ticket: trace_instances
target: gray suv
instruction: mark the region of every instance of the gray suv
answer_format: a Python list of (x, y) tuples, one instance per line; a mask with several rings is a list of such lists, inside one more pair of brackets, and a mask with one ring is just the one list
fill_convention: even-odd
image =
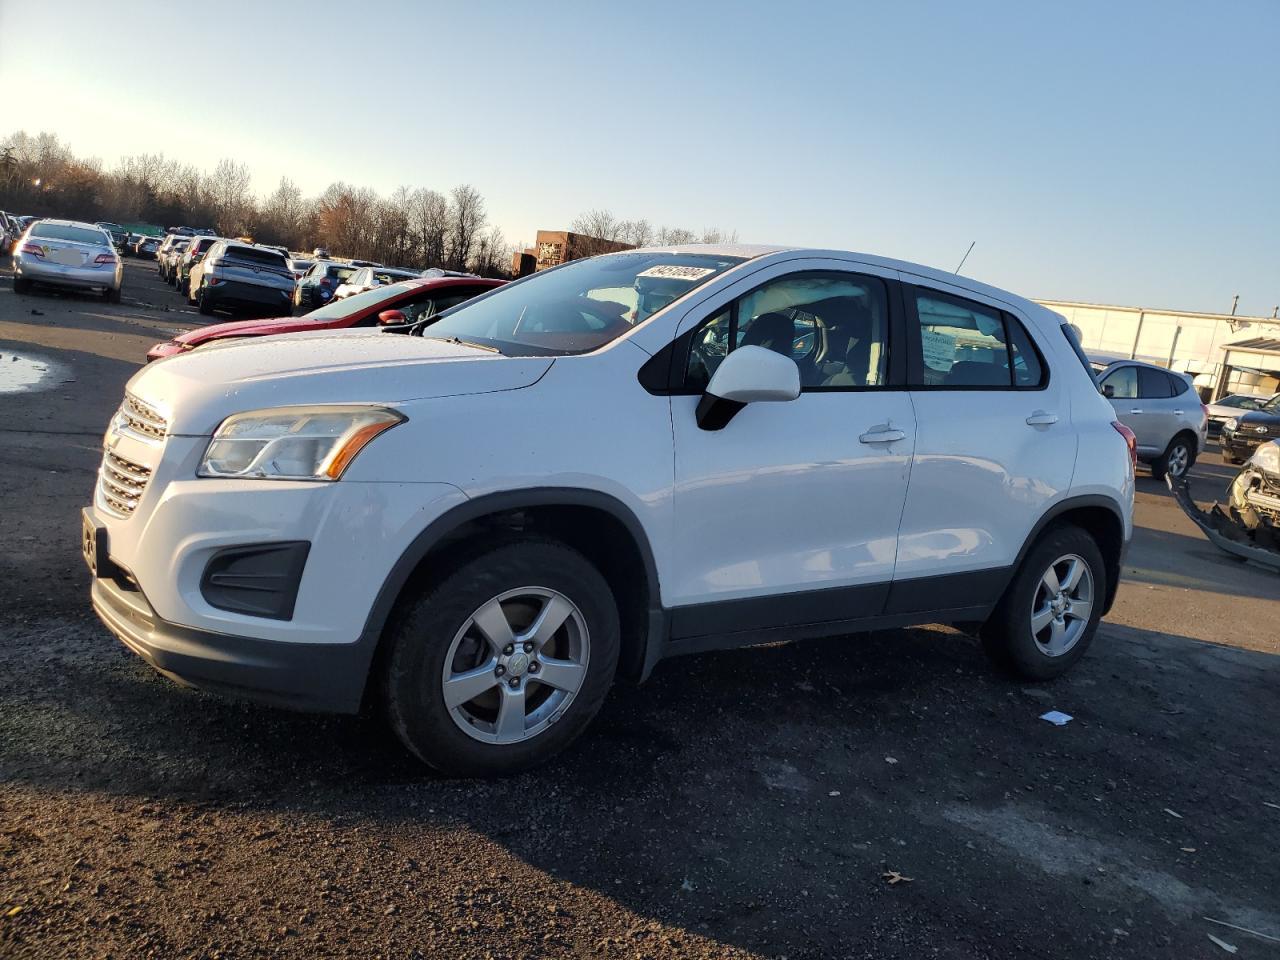
[(1116, 360), (1090, 358), (1100, 389), (1113, 406), (1118, 420), (1132, 430), (1136, 437), (1138, 459), (1149, 465), (1154, 478), (1161, 479), (1167, 474), (1176, 478), (1185, 475), (1205, 447), (1207, 435), (1207, 411), (1186, 376), (1151, 364), (1129, 359)]

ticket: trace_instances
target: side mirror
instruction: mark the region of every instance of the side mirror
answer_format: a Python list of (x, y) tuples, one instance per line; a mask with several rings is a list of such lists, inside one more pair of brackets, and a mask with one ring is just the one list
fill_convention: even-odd
[(1113, 385), (1104, 385), (1102, 388), (1102, 394), (1109, 399), (1113, 399), (1115, 391)]
[(696, 417), (699, 427), (706, 430), (721, 430), (747, 403), (790, 401), (800, 396), (799, 369), (795, 361), (774, 351), (758, 346), (744, 346), (730, 352), (717, 368), (696, 408)]
[(381, 326), (406, 325), (409, 321), (405, 314), (401, 310), (393, 309), (380, 311), (377, 316), (377, 322)]

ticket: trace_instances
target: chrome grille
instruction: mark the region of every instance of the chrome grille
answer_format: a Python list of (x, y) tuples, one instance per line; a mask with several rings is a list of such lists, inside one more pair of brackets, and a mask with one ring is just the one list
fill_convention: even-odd
[(119, 516), (126, 517), (134, 512), (152, 474), (151, 469), (119, 456), (110, 450), (106, 450), (100, 467), (98, 489), (105, 507)]
[(167, 432), (167, 421), (156, 410), (127, 393), (117, 415), (119, 424), (144, 437), (155, 439), (163, 439)]

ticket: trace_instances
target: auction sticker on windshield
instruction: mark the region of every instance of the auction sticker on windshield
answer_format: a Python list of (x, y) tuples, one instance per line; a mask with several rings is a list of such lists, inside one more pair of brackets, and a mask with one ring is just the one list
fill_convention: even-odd
[(659, 265), (647, 269), (639, 273), (637, 277), (679, 280), (692, 282), (701, 280), (715, 272), (714, 268), (679, 265)]

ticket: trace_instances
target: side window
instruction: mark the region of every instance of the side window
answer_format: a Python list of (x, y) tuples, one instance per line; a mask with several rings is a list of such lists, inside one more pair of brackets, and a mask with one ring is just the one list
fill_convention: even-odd
[(920, 325), (923, 359), (923, 385), (928, 386), (1009, 388), (1012, 383), (1004, 321), (1000, 312), (977, 303), (934, 291), (917, 290), (914, 296)]
[(1042, 363), (1030, 336), (1020, 322), (1006, 313), (1005, 318), (1013, 370), (1015, 388), (1038, 388), (1044, 380)]
[(1144, 368), (1137, 368), (1138, 378), (1138, 398), (1158, 399), (1171, 397), (1173, 385), (1170, 377), (1162, 371)]
[(798, 364), (803, 390), (850, 389), (880, 386), (887, 382), (888, 340), (888, 304), (885, 284), (878, 278), (846, 273), (807, 273), (780, 278), (747, 293), (709, 319), (693, 334), (686, 366), (685, 387), (691, 390), (703, 390), (727, 353), (741, 346), (760, 346), (790, 357)]
[(1185, 378), (1177, 375), (1169, 375), (1172, 385), (1172, 396), (1178, 396), (1191, 390), (1192, 386), (1190, 382)]
[(1137, 399), (1138, 392), (1137, 368), (1130, 366), (1121, 366), (1103, 378), (1100, 384), (1105, 395), (1113, 399)]

